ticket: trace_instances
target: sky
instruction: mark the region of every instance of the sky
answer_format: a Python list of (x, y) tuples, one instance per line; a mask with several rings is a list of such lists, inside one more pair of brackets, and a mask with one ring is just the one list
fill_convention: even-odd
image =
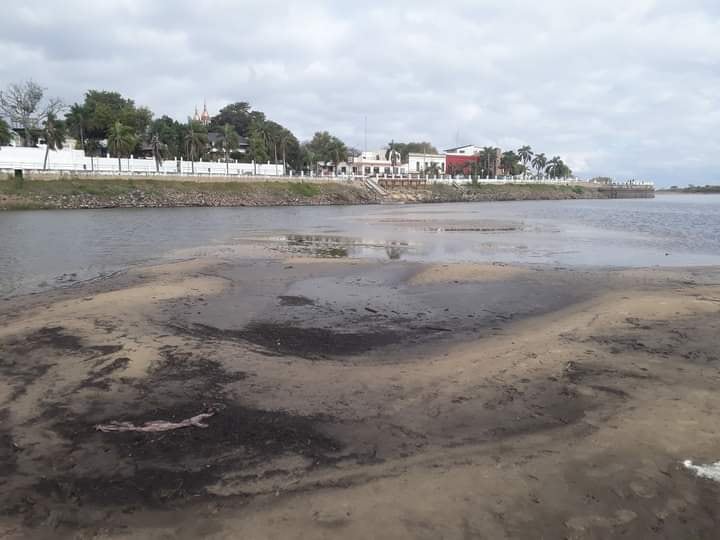
[(0, 87), (32, 78), (69, 104), (80, 100), (87, 89), (115, 90), (154, 111), (183, 120), (206, 100), (211, 114), (230, 102), (246, 101), (305, 140), (325, 129), (356, 148), (364, 149), (367, 118), (367, 149), (383, 148), (390, 141), (428, 140), (441, 150), (465, 143), (514, 149), (526, 144), (550, 157), (560, 155), (580, 177), (606, 175), (621, 179), (651, 179), (662, 185), (720, 183), (720, 0), (551, 0), (337, 1), (123, 0), (26, 0), (3, 5), (0, 26)]

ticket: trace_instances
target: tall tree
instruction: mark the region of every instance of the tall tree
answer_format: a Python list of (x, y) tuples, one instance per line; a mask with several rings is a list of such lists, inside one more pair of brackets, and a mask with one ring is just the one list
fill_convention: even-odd
[(527, 169), (528, 164), (532, 161), (533, 157), (533, 152), (530, 146), (526, 145), (518, 149), (517, 153), (526, 169)]
[(147, 133), (152, 121), (152, 112), (144, 107), (136, 107), (133, 100), (125, 98), (118, 92), (91, 90), (86, 93), (83, 104), (78, 105), (82, 108), (85, 124), (85, 131), (86, 145), (91, 152), (99, 150), (109, 130), (118, 122), (132, 130), (137, 146), (141, 141), (143, 136)]
[(311, 153), (314, 157), (316, 161), (325, 162), (338, 162), (347, 160), (348, 151), (346, 145), (338, 138), (329, 134), (326, 130), (323, 132), (316, 132), (311, 141), (306, 144)]
[(484, 147), (482, 151), (485, 161), (485, 170), (488, 176), (493, 177), (497, 175), (497, 166), (499, 149), (494, 147)]
[(572, 171), (564, 162), (558, 155), (549, 161), (548, 167), (551, 172), (551, 176), (558, 178), (566, 178), (572, 175)]
[(545, 168), (547, 164), (547, 159), (544, 153), (540, 153), (535, 155), (532, 161), (532, 164), (539, 176), (542, 176), (542, 172)]
[(0, 117), (0, 145), (9, 145), (12, 140), (12, 133), (7, 123)]
[(230, 123), (226, 123), (223, 128), (223, 135), (222, 146), (225, 156), (226, 170), (226, 174), (229, 175), (229, 162), (230, 152), (238, 148), (239, 144), (239, 138), (236, 131)]
[(75, 102), (66, 114), (66, 126), (69, 132), (80, 144), (80, 149), (85, 149), (86, 114), (85, 108), (81, 105)]
[(108, 146), (111, 152), (115, 154), (118, 160), (119, 173), (121, 171), (121, 159), (122, 155), (128, 155), (136, 145), (137, 141), (132, 127), (124, 125), (121, 121), (116, 121), (108, 131), (107, 136)]
[(47, 117), (44, 124), (43, 133), (46, 145), (46, 149), (43, 166), (43, 170), (47, 170), (47, 165), (49, 153), (50, 150), (56, 151), (62, 149), (66, 138), (66, 128), (64, 122), (57, 119), (54, 114), (50, 113)]
[(254, 118), (249, 127), (248, 148), (248, 153), (250, 158), (256, 163), (263, 163), (269, 161), (270, 157), (267, 142), (267, 132), (263, 121), (258, 118)]
[(162, 156), (164, 148), (164, 145), (160, 139), (159, 135), (156, 133), (151, 136), (150, 142), (150, 147), (152, 152), (156, 167), (156, 172), (159, 173), (160, 171), (160, 167), (162, 164)]
[(33, 133), (42, 127), (50, 114), (56, 117), (63, 109), (63, 105), (60, 99), (56, 98), (45, 99), (45, 89), (32, 81), (27, 81), (23, 83), (11, 84), (4, 91), (0, 91), (0, 112), (9, 119), (11, 123), (23, 129), (24, 146), (33, 146), (34, 142)]
[(191, 163), (191, 170), (194, 175), (194, 162), (197, 157), (200, 157), (202, 151), (206, 148), (207, 142), (207, 133), (203, 126), (198, 122), (190, 120), (188, 124), (185, 133), (184, 140)]
[(211, 120), (211, 126), (216, 129), (223, 129), (226, 124), (230, 124), (238, 134), (245, 137), (249, 137), (249, 130), (251, 119), (251, 108), (249, 103), (245, 102), (236, 102), (223, 107)]
[(179, 122), (167, 116), (163, 116), (154, 121), (151, 127), (151, 131), (157, 135), (164, 146), (166, 153), (166, 157), (170, 157), (179, 158), (184, 156), (184, 126)]
[(501, 163), (502, 167), (505, 171), (505, 173), (514, 176), (523, 172), (525, 169), (524, 165), (520, 165), (521, 157), (512, 150), (503, 153), (501, 157)]

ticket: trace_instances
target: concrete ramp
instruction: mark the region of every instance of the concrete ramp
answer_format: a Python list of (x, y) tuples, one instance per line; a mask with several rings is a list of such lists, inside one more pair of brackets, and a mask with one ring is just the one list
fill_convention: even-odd
[(364, 179), (364, 183), (369, 189), (373, 191), (377, 194), (383, 197), (387, 196), (389, 193), (376, 182), (369, 178)]

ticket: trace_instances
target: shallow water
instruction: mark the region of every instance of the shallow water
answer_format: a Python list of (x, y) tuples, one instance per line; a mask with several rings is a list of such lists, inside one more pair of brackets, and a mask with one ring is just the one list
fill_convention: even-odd
[(660, 195), (654, 200), (549, 201), (336, 207), (138, 209), (0, 212), (0, 297), (72, 283), (145, 262), (170, 260), (218, 252), (231, 256), (234, 247), (251, 241), (261, 243), (271, 252), (327, 257), (369, 257), (381, 259), (424, 261), (492, 261), (573, 266), (577, 265), (634, 267), (720, 265), (720, 195)]

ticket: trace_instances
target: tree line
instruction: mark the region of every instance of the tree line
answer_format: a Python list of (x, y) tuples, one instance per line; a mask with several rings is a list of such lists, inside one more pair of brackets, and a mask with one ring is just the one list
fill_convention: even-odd
[(284, 163), (289, 170), (313, 169), (316, 162), (346, 160), (352, 151), (340, 139), (325, 132), (317, 132), (311, 140), (301, 144), (289, 129), (270, 119), (261, 111), (255, 110), (246, 102), (231, 103), (220, 110), (207, 125), (189, 118), (182, 122), (165, 115), (156, 118), (151, 110), (114, 91), (90, 90), (85, 93), (83, 101), (66, 106), (59, 99), (46, 97), (46, 89), (29, 80), (24, 83), (12, 84), (0, 93), (0, 144), (8, 145), (13, 137), (13, 130), (18, 133), (24, 146), (33, 147), (42, 139), (47, 143), (47, 151), (62, 149), (68, 137), (75, 139), (77, 148), (92, 156), (101, 156), (107, 153), (119, 159), (130, 156), (153, 155), (159, 168), (163, 160), (180, 159), (193, 162), (203, 160)]
[[(114, 91), (90, 90), (85, 93), (83, 101), (66, 106), (60, 99), (46, 96), (46, 89), (32, 81), (10, 85), (0, 93), (0, 144), (9, 144), (15, 131), (19, 133), (24, 146), (35, 146), (41, 138), (46, 143), (45, 168), (49, 151), (62, 149), (68, 137), (75, 139), (77, 148), (91, 155), (100, 156), (107, 153), (117, 158), (121, 169), (121, 157), (152, 155), (158, 169), (163, 160), (182, 159), (193, 163), (199, 160), (254, 162), (263, 163), (270, 161), (283, 164), (287, 170), (314, 170), (318, 162), (338, 164), (360, 154), (358, 150), (347, 146), (342, 140), (326, 131), (316, 132), (311, 140), (301, 143), (289, 129), (267, 118), (262, 111), (254, 110), (248, 102), (240, 101), (225, 106), (205, 125), (188, 117), (187, 121), (181, 122), (166, 115), (156, 118), (151, 110)], [(447, 172), (451, 174), (470, 174), (473, 178), (497, 175), (499, 166), (509, 175), (525, 175), (529, 172), (556, 177), (568, 177), (573, 173), (559, 156), (549, 159), (542, 153), (534, 153), (529, 145), (516, 150), (503, 152), (493, 147), (484, 147), (473, 162)], [(387, 146), (384, 158), (405, 163), (410, 153), (437, 154), (437, 149), (428, 142), (391, 142)]]

